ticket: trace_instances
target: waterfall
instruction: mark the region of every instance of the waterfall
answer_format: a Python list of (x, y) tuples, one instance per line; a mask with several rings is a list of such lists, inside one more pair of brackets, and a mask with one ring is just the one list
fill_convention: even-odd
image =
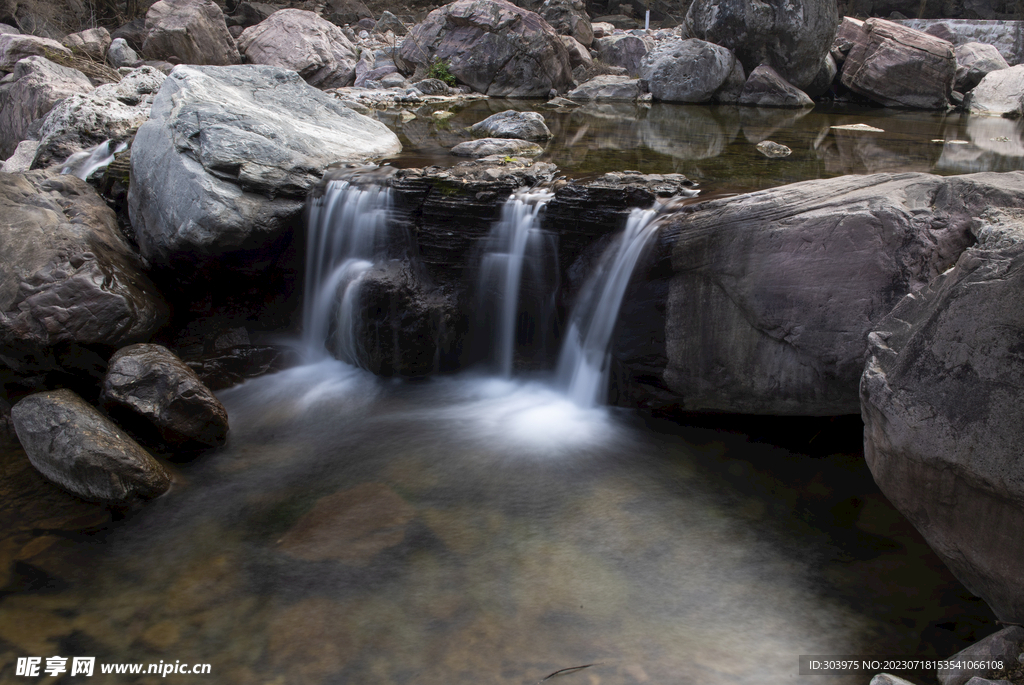
[(524, 337), (520, 318), (524, 309), (532, 308), (533, 332), (543, 338), (547, 318), (553, 314), (558, 266), (554, 235), (540, 229), (540, 221), (545, 205), (554, 195), (546, 191), (521, 191), (511, 195), (502, 208), (500, 220), (493, 225), (485, 242), (479, 277), (479, 303), (480, 323), (486, 334), (489, 358), (503, 377), (511, 377), (518, 342)]
[(114, 156), (127, 148), (127, 142), (116, 143), (111, 139), (88, 150), (78, 152), (69, 156), (62, 167), (61, 174), (70, 174), (86, 181), (92, 174), (113, 162)]
[(601, 403), (608, 384), (611, 340), (624, 295), (635, 266), (657, 232), (656, 210), (633, 209), (627, 221), (625, 231), (605, 250), (595, 270), (584, 285), (570, 319), (557, 367), (557, 383), (572, 401), (583, 407), (591, 407)]
[(312, 199), (307, 220), (307, 249), (303, 322), (303, 344), (308, 361), (316, 361), (327, 356), (329, 349), (337, 358), (354, 365), (360, 365), (360, 348), (357, 334), (359, 291), (363, 278), (375, 261), (385, 257), (389, 246), (390, 189), (376, 184), (360, 187), (351, 180), (335, 180), (328, 182), (322, 195)]

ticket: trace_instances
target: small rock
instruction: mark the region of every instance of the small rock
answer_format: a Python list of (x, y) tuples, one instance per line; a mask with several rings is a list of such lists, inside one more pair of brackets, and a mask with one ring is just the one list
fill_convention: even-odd
[(126, 40), (122, 38), (117, 38), (112, 41), (107, 52), (107, 58), (112, 65), (116, 68), (133, 67), (139, 63), (140, 57), (128, 44)]
[(26, 140), (19, 143), (13, 155), (0, 165), (0, 172), (5, 173), (21, 173), (29, 170), (38, 148), (40, 144), (39, 141)]
[(830, 127), (831, 129), (836, 130), (871, 132), (884, 132), (884, 130), (865, 124), (848, 124), (846, 125), (835, 125)]
[(756, 149), (765, 156), (772, 159), (783, 158), (788, 156), (793, 152), (789, 147), (767, 140), (761, 142), (756, 145)]
[(479, 140), (468, 141), (455, 145), (451, 150), (451, 154), (464, 157), (486, 157), (492, 155), (513, 156), (518, 155), (535, 156), (543, 153), (543, 148), (536, 143), (515, 139), (484, 138)]
[(543, 115), (535, 112), (518, 112), (514, 110), (507, 110), (501, 113), (495, 114), (472, 126), (471, 130), (474, 134), (487, 137), (502, 138), (512, 138), (524, 140), (544, 140), (553, 136), (546, 125)]
[(790, 84), (769, 66), (765, 65), (760, 65), (751, 72), (739, 96), (738, 104), (763, 107), (801, 108), (813, 106), (813, 102), (807, 94)]
[(545, 105), (552, 107), (577, 107), (581, 105), (569, 99), (562, 97), (557, 97), (548, 101)]
[(131, 506), (163, 494), (171, 485), (171, 476), (153, 457), (108, 419), (70, 390), (63, 389), (33, 394), (19, 401), (12, 409), (12, 419), (19, 439), (33, 465), (43, 476), (68, 491), (84, 499), (119, 506)]

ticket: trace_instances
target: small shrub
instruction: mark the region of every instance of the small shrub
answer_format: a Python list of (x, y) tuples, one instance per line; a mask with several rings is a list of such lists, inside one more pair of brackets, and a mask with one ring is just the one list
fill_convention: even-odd
[(435, 58), (430, 67), (427, 74), (428, 77), (440, 80), (450, 87), (454, 87), (456, 83), (455, 77), (451, 72), (449, 68), (449, 63), (445, 60)]

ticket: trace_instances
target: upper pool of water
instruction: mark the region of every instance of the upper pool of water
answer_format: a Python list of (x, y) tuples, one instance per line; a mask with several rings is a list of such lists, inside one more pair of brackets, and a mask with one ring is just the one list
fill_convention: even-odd
[[(881, 172), (924, 172), (944, 175), (1024, 169), (1024, 121), (946, 113), (832, 105), (796, 110), (670, 104), (592, 103), (568, 111), (545, 108), (543, 102), (492, 99), (449, 108), (454, 116), (439, 120), (430, 115), (438, 106), (420, 108), (415, 119), (403, 122), (397, 112), (381, 113), (381, 119), (400, 136), (404, 152), (390, 162), (397, 166), (452, 165), (462, 160), (448, 152), (455, 144), (474, 138), (467, 128), (492, 114), (509, 109), (542, 112), (553, 135), (539, 160), (556, 164), (564, 175), (576, 178), (590, 177), (612, 171), (635, 170), (645, 173), (681, 173), (703, 184), (704, 196), (757, 190), (809, 179)], [(764, 139), (791, 147), (792, 155), (782, 159), (768, 159), (755, 148)], [(863, 123), (882, 132), (841, 130), (832, 127)]]

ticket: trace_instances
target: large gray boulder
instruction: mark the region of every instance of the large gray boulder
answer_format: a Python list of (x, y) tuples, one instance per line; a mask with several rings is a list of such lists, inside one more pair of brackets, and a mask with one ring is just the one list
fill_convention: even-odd
[(8, 158), (26, 136), (30, 126), (34, 121), (44, 116), (59, 102), (65, 98), (78, 93), (87, 93), (93, 89), (92, 83), (82, 72), (55, 64), (42, 57), (32, 56), (21, 60), (14, 68), (12, 82), (0, 85), (0, 158)]
[[(860, 411), (858, 383), (867, 353), (867, 336), (904, 295), (919, 290), (949, 267), (972, 241), (968, 226), (991, 205), (1024, 208), (1024, 173), (945, 177), (908, 173), (852, 176), (798, 183), (740, 196), (691, 205), (671, 217), (661, 234), (671, 247), (671, 277), (666, 288), (663, 356), (668, 360), (660, 378), (674, 403), (685, 409), (784, 415), (835, 415)], [(615, 352), (626, 363), (655, 353), (639, 349)], [(631, 318), (627, 304), (620, 324), (624, 330), (649, 325)]]
[(994, 46), (981, 43), (968, 43), (955, 47), (955, 54), (957, 66), (955, 74), (955, 89), (962, 93), (969, 91), (975, 87), (989, 73), (1010, 67), (1006, 61)]
[(629, 76), (601, 75), (583, 83), (565, 96), (573, 101), (579, 102), (590, 101), (636, 101), (642, 94), (641, 84), (640, 80)]
[(132, 71), (115, 84), (105, 84), (86, 94), (75, 94), (59, 102), (43, 120), (40, 130), (40, 143), (34, 157), (33, 168), (39, 168), (62, 162), (73, 154), (96, 146), (108, 140), (123, 141), (129, 139), (148, 118), (153, 98), (166, 76), (154, 67), (144, 66)]
[(475, 91), (497, 97), (548, 97), (550, 91), (564, 92), (572, 85), (572, 75), (567, 52), (555, 30), (537, 14), (522, 9), (504, 0), (457, 0), (430, 13), (426, 20), (415, 26), (403, 42), (396, 57), (396, 66), (406, 74), (425, 72), (437, 60), (444, 62), (459, 82), (467, 85)]
[(594, 35), (589, 17), (583, 0), (545, 0), (541, 6), (537, 9), (537, 13), (561, 35), (572, 37), (585, 47), (590, 47), (594, 40)]
[(275, 260), (274, 247), (301, 215), (305, 198), (330, 163), (362, 160), (393, 155), (402, 149), (397, 137), (381, 123), (347, 109), (338, 100), (306, 84), (297, 73), (269, 66), (194, 67), (177, 66), (156, 95), (149, 120), (140, 128), (133, 144), (131, 183), (128, 196), (129, 212), (143, 256), (153, 264), (194, 267), (209, 260), (230, 257), (230, 267), (251, 274), (260, 273)]
[(864, 33), (854, 40), (854, 44), (843, 64), (841, 79), (843, 85), (884, 105), (925, 109), (944, 109), (948, 105), (956, 70), (956, 62), (952, 44), (935, 37), (886, 20), (872, 18), (864, 22), (860, 29)]
[(356, 48), (336, 25), (322, 18), (314, 12), (296, 9), (285, 9), (275, 12), (262, 22), (245, 30), (238, 39), (238, 47), (249, 63), (270, 65), (298, 72), (310, 85), (321, 88), (334, 88), (352, 85), (355, 77), (355, 67), (359, 57)]
[(968, 110), (973, 115), (1020, 117), (1024, 114), (1024, 64), (1005, 69), (993, 71), (985, 76), (971, 92), (968, 104)]
[(513, 110), (507, 110), (493, 115), (472, 126), (471, 130), (474, 135), (485, 137), (517, 139), (530, 141), (545, 140), (553, 136), (546, 124), (542, 114), (535, 112), (521, 112)]
[(610, 36), (596, 39), (593, 44), (600, 60), (606, 65), (624, 68), (629, 76), (635, 77), (639, 75), (644, 58), (650, 50), (650, 45), (643, 38), (629, 34), (617, 34)]
[(112, 42), (109, 32), (103, 26), (67, 35), (62, 43), (74, 53), (80, 54), (98, 62), (103, 62), (108, 49)]
[(807, 94), (793, 86), (784, 79), (769, 66), (761, 64), (750, 73), (737, 101), (741, 105), (763, 107), (798, 108), (812, 107), (814, 103)]
[(222, 404), (202, 382), (193, 370), (167, 348), (153, 344), (137, 344), (121, 349), (111, 357), (102, 387), (101, 401), (120, 417), (133, 417), (136, 421), (130, 424), (130, 419), (122, 421), (125, 426), (145, 424), (146, 428), (154, 429), (163, 441), (172, 445), (196, 444), (213, 447), (224, 445), (228, 430), (228, 415)]
[[(872, 328), (870, 353), (861, 383), (862, 413), (865, 424), (865, 456), (877, 483), (889, 499), (915, 526), (968, 590), (986, 600), (1001, 621), (1024, 622), (1024, 588), (1019, 581), (1024, 570), (1024, 480), (1020, 470), (1021, 406), (1024, 399), (1024, 368), (1019, 343), (1024, 337), (1024, 310), (1019, 305), (1019, 295), (1024, 285), (1024, 211), (1001, 202), (976, 216), (969, 226), (978, 243), (961, 254), (955, 266), (920, 292), (903, 299), (891, 314)], [(1015, 197), (1024, 184), (1024, 172), (978, 175), (992, 185), (999, 184), (1005, 197)]]
[(699, 38), (732, 50), (747, 72), (762, 64), (768, 65), (799, 89), (811, 83), (832, 43), (838, 23), (836, 0), (695, 0), (690, 6), (681, 28), (682, 38)]
[(18, 438), (35, 468), (50, 481), (84, 499), (116, 506), (136, 506), (167, 491), (171, 483), (171, 476), (159, 463), (123, 431), (72, 391), (64, 389), (39, 393), (26, 397), (13, 406), (11, 416)]
[(166, 321), (167, 308), (153, 283), (146, 277), (135, 254), (120, 233), (115, 214), (87, 183), (69, 175), (57, 176), (43, 171), (24, 174), (0, 174), (0, 361), (19, 372), (28, 373), (93, 364), (95, 357), (89, 350), (112, 349), (147, 339)]
[(645, 56), (641, 68), (641, 76), (655, 100), (670, 102), (697, 103), (709, 102), (720, 97), (734, 102), (745, 82), (745, 77), (742, 66), (729, 49), (698, 39), (664, 41)]
[(29, 56), (54, 57), (62, 56), (70, 58), (72, 54), (70, 49), (51, 39), (31, 35), (15, 34), (0, 34), (0, 72), (9, 72), (14, 70), (16, 64), (21, 60)]
[(213, 0), (160, 0), (151, 6), (146, 15), (145, 25), (147, 33), (142, 50), (146, 59), (161, 60), (176, 58), (179, 63), (195, 65), (229, 65), (239, 63), (240, 57), (234, 39), (229, 33), (223, 12)]

